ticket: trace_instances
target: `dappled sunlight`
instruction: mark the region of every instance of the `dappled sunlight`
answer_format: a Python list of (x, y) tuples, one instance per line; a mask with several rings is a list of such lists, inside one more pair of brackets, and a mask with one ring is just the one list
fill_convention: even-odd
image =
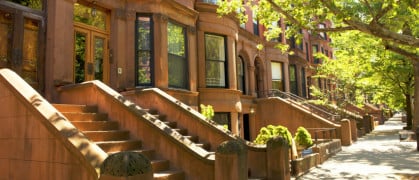
[(408, 178), (419, 177), (419, 166), (417, 165), (419, 161), (419, 153), (416, 149), (416, 142), (401, 142), (399, 139), (398, 132), (404, 124), (399, 121), (391, 121), (379, 126), (371, 133), (361, 138), (356, 142), (350, 146), (342, 148), (342, 151), (315, 169), (298, 179), (383, 179), (403, 179), (402, 177)]

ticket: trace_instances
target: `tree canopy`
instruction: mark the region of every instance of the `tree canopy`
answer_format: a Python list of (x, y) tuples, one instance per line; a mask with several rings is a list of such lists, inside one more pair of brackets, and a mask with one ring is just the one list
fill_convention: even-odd
[[(356, 30), (377, 39), (371, 44), (377, 47), (375, 49), (388, 50), (402, 56), (391, 54), (392, 58), (401, 59), (408, 59), (413, 66), (415, 83), (415, 102), (419, 102), (419, 0), (311, 0), (251, 0), (247, 1), (241, 0), (228, 0), (219, 3), (218, 13), (222, 15), (231, 13), (235, 13), (241, 21), (246, 21), (246, 10), (252, 10), (256, 15), (260, 24), (264, 25), (269, 30), (264, 34), (268, 39), (278, 36), (282, 29), (276, 25), (281, 18), (287, 26), (285, 34), (289, 37), (301, 38), (300, 29), (304, 29), (308, 30), (312, 33), (329, 32), (340, 32)], [(414, 126), (419, 125), (419, 105), (416, 105), (414, 111), (415, 117)], [(369, 58), (362, 58), (360, 59), (352, 59), (353, 63), (363, 63), (355, 61), (372, 60)], [(320, 25), (325, 22), (331, 22), (332, 26), (328, 28)], [(357, 77), (364, 76), (360, 72)], [(359, 73), (356, 71), (346, 73)], [(343, 74), (340, 78), (346, 78)], [(403, 60), (398, 62), (407, 62)], [(370, 78), (379, 78), (371, 76)], [(387, 67), (395, 67), (391, 65)], [(373, 69), (378, 71), (381, 69)]]

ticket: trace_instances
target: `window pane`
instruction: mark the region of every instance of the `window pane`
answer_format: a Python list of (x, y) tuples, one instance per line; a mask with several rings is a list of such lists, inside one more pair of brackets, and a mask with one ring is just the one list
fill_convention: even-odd
[(95, 79), (103, 81), (103, 61), (105, 53), (104, 51), (105, 39), (100, 37), (94, 37), (94, 71)]
[(205, 43), (206, 59), (215, 60), (225, 61), (225, 51), (224, 42), (224, 38), (225, 37), (213, 35), (207, 34), (205, 36)]
[(226, 86), (225, 79), (225, 73), (224, 62), (214, 61), (208, 61), (207, 59), (206, 66), (206, 76), (207, 74), (206, 82), (207, 86), (216, 87), (224, 87)]
[(226, 87), (226, 75), (225, 77), (226, 72), (225, 68), (226, 64), (225, 42), (225, 38), (221, 36), (212, 35), (208, 34), (205, 34), (206, 68), (206, 82), (207, 86), (212, 87)]
[(244, 94), (245, 92), (245, 83), (244, 68), (244, 64), (243, 59), (239, 56), (236, 64), (237, 80), (237, 89), (243, 92)]
[(151, 43), (152, 35), (152, 21), (151, 17), (139, 16), (137, 18), (137, 27), (136, 31), (137, 43), (136, 41), (137, 47), (136, 49), (137, 53), (137, 58), (136, 63), (137, 67), (136, 78), (136, 84), (139, 85), (151, 85), (151, 74), (152, 52), (152, 47)]
[(98, 9), (89, 7), (82, 4), (76, 3), (75, 2), (74, 9), (74, 21), (86, 24), (104, 30), (106, 30), (106, 13)]
[(290, 89), (291, 93), (298, 95), (298, 89), (296, 75), (296, 66), (294, 65), (290, 65), (289, 68), (290, 84)]
[(283, 72), (282, 63), (278, 62), (273, 62), (271, 63), (272, 73), (272, 87), (273, 89), (277, 89), (283, 91), (284, 91), (283, 78), (282, 76)]
[(169, 22), (168, 25), (168, 50), (169, 54), (173, 54), (178, 56), (185, 57), (185, 28), (180, 26), (174, 25), (174, 24)]
[(230, 113), (222, 112), (218, 112), (214, 113), (213, 121), (220, 125), (226, 126), (227, 125), (229, 130), (231, 131), (231, 124), (230, 117)]
[(186, 44), (185, 45), (186, 39), (186, 30), (184, 27), (176, 25), (170, 22), (168, 24), (168, 52), (169, 86), (171, 87), (182, 88), (186, 89), (188, 82), (188, 73), (187, 62), (185, 50)]

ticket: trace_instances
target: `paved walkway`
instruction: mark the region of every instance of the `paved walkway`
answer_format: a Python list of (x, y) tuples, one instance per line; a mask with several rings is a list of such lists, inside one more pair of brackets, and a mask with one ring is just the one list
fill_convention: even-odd
[(355, 179), (375, 179), (379, 180), (392, 179), (412, 179), (419, 180), (419, 153), (416, 149), (416, 142), (400, 142), (398, 132), (406, 124), (401, 122), (401, 117), (397, 115), (385, 122), (385, 124), (379, 126), (371, 133), (361, 138), (351, 146), (343, 147), (342, 151), (337, 154), (316, 168), (313, 168), (311, 171), (296, 179)]

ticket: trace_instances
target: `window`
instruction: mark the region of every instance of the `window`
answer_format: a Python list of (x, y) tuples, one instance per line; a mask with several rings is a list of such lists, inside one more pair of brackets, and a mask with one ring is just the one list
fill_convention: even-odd
[[(319, 34), (321, 38), (326, 40), (327, 38), (327, 34), (324, 32), (320, 32)], [(325, 24), (319, 24), (319, 29), (324, 29), (325, 28)]]
[(302, 97), (306, 98), (307, 94), (306, 78), (305, 68), (301, 68), (301, 75), (302, 91)]
[(280, 62), (273, 62), (271, 63), (272, 71), (272, 89), (277, 89), (283, 91), (284, 91), (284, 87), (283, 72), (283, 64)]
[(289, 68), (290, 87), (290, 92), (296, 95), (298, 95), (297, 73), (296, 69), (296, 65), (290, 65)]
[(218, 0), (202, 0), (202, 2), (212, 4), (216, 4), (214, 5), (218, 4)]
[(219, 124), (224, 126), (228, 126), (228, 130), (232, 131), (231, 130), (231, 126), (230, 113), (226, 112), (218, 112), (214, 113), (213, 121)]
[(153, 33), (153, 22), (151, 16), (137, 15), (136, 22), (136, 42), (135, 40), (136, 46), (136, 73), (135, 71), (136, 79), (136, 85), (143, 86), (152, 86), (152, 76), (153, 54), (153, 45), (152, 41)]
[(243, 94), (247, 93), (245, 91), (245, 73), (244, 68), (245, 66), (243, 58), (240, 56), (239, 56), (236, 63), (237, 82), (237, 89), (241, 91), (242, 91)]
[(306, 55), (306, 60), (309, 61), (309, 47), (307, 42), (305, 43)]
[[(275, 27), (281, 28), (281, 20), (277, 21), (275, 21), (272, 23), (270, 29), (269, 27), (269, 31), (273, 29)], [(278, 37), (274, 38), (271, 39), (270, 42), (282, 42), (282, 33), (281, 31), (278, 35)]]
[(259, 31), (259, 21), (257, 19), (256, 13), (254, 10), (252, 18), (253, 24), (253, 33), (258, 36), (259, 36), (260, 32)]
[(226, 66), (227, 66), (225, 42), (226, 41), (225, 37), (217, 35), (209, 34), (205, 34), (205, 47), (206, 69), (206, 87), (217, 87), (226, 88), (227, 86)]
[(313, 45), (312, 48), (313, 62), (315, 64), (319, 64), (320, 63), (320, 59), (316, 57), (315, 56), (316, 53), (318, 53), (318, 45)]
[(186, 28), (170, 22), (168, 22), (168, 32), (167, 36), (168, 40), (168, 67), (169, 87), (179, 88), (188, 89), (188, 63), (186, 53), (187, 55), (186, 44)]

